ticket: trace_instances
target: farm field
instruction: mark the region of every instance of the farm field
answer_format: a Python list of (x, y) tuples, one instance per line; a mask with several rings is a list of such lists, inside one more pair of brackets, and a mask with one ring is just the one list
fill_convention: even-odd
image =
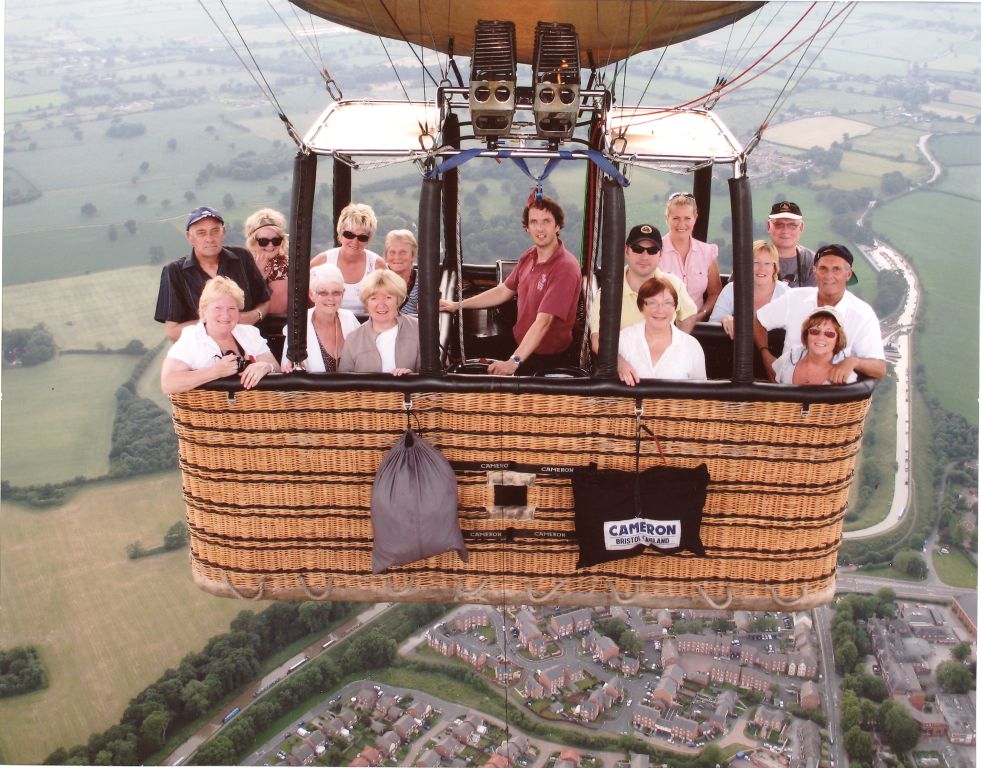
[(873, 131), (875, 127), (855, 120), (829, 116), (804, 118), (776, 125), (767, 132), (767, 139), (775, 143), (805, 149), (816, 146), (827, 149), (835, 142), (841, 142), (846, 136), (860, 136)]
[[(978, 228), (964, 223), (981, 221), (981, 203), (932, 191), (917, 191), (877, 207), (870, 215), (871, 226), (911, 261), (925, 290), (926, 298), (914, 343), (915, 353), (923, 364), (928, 391), (948, 408), (976, 425), (978, 421), (978, 346), (977, 342), (980, 266), (976, 255), (981, 247)], [(945, 232), (944, 248), (937, 248), (935, 232)], [(923, 210), (932, 210), (928, 227), (924, 225)], [(951, 329), (973, 329), (969, 333)]]
[(154, 346), (163, 336), (162, 325), (152, 320), (160, 277), (160, 266), (144, 266), (120, 269), (21, 285), (5, 285), (3, 292), (3, 324), (5, 328), (31, 327), (41, 322), (53, 333), (60, 349), (96, 349), (99, 343), (110, 349), (124, 347), (131, 339), (138, 339), (148, 347)]
[[(37, 646), (51, 685), (46, 690), (0, 701), (0, 756), (5, 763), (37, 763), (58, 746), (73, 746), (117, 721), (127, 701), (193, 649), (201, 648), (209, 637), (227, 630), (228, 623), (244, 607), (241, 603), (209, 596), (192, 585), (186, 549), (133, 561), (126, 558), (125, 545), (139, 538), (147, 547), (160, 542), (166, 530), (184, 514), (179, 474), (175, 472), (129, 481), (102, 484), (82, 490), (61, 508), (39, 511), (5, 503), (0, 523), (0, 597), (5, 617), (0, 628), (0, 648), (29, 643)], [(261, 610), (266, 603), (249, 604), (248, 609)]]
[(112, 429), (116, 403), (115, 390), (130, 376), (138, 357), (125, 355), (61, 355), (56, 359), (37, 366), (4, 369), (2, 427), (0, 438), (2, 449), (2, 478), (17, 486), (69, 480), (77, 476), (98, 477), (108, 472)]

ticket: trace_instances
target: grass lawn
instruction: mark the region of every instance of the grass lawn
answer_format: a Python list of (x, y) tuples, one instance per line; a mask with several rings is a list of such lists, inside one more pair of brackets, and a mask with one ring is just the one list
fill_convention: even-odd
[[(856, 479), (852, 484), (849, 495), (849, 508), (857, 513), (857, 519), (845, 523), (845, 530), (856, 530), (876, 524), (885, 518), (891, 506), (895, 487), (896, 419), (896, 389), (890, 380), (888, 388), (880, 384), (874, 395), (870, 413), (866, 421), (863, 445), (856, 464)], [(881, 482), (864, 505), (859, 502), (860, 481), (862, 468), (868, 461), (880, 468)]]
[(505, 718), (504, 695), (489, 694), (475, 690), (463, 682), (439, 673), (421, 672), (401, 667), (391, 667), (381, 671), (373, 671), (372, 677), (388, 684), (424, 691), (447, 701), (452, 701), (478, 710), (501, 719)]
[(2, 478), (16, 485), (23, 485), (68, 480), (79, 475), (98, 477), (108, 472), (112, 428), (115, 411), (115, 391), (131, 374), (138, 358), (124, 355), (62, 355), (58, 359), (36, 366), (3, 369), (2, 454)]
[[(9, 502), (0, 518), (0, 598), (4, 614), (0, 632), (0, 648), (29, 643), (37, 646), (50, 682), (49, 689), (0, 701), (0, 754), (4, 763), (37, 763), (58, 746), (70, 747), (117, 722), (130, 699), (213, 635), (226, 631), (230, 620), (245, 607), (241, 602), (216, 598), (197, 589), (191, 582), (186, 549), (133, 561), (126, 558), (125, 546), (138, 538), (146, 544), (159, 543), (167, 529), (184, 514), (179, 474), (167, 473), (139, 480), (103, 484), (83, 490), (61, 508), (37, 512)], [(261, 611), (266, 602), (246, 607)]]
[(933, 565), (938, 575), (943, 582), (951, 586), (976, 589), (978, 585), (978, 575), (977, 566), (962, 552), (958, 550), (951, 550), (949, 554), (943, 555), (936, 549), (933, 553)]
[(911, 582), (919, 582), (923, 580), (898, 570), (892, 566), (883, 566), (874, 568), (864, 568), (857, 572), (856, 575), (874, 577), (894, 579)]

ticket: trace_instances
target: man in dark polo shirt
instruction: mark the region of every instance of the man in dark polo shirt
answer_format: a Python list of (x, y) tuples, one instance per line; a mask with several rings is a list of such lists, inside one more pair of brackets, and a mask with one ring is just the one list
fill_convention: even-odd
[(509, 359), (492, 362), (487, 373), (502, 375), (528, 375), (547, 368), (569, 364), (566, 352), (570, 346), (582, 283), (582, 273), (577, 259), (565, 249), (558, 235), (564, 223), (564, 212), (557, 202), (548, 197), (532, 199), (524, 209), (522, 223), (534, 244), (520, 258), (517, 265), (504, 282), (478, 295), (469, 297), (462, 302), (440, 300), (440, 310), (456, 313), (461, 307), (471, 309), (498, 306), (517, 296), (517, 319), (513, 332), (517, 347)]
[(245, 306), (238, 320), (243, 324), (255, 324), (261, 321), (268, 308), (270, 292), (250, 253), (242, 248), (223, 246), (225, 235), (224, 219), (214, 210), (207, 207), (198, 207), (189, 214), (186, 226), (186, 237), (192, 248), (190, 255), (169, 263), (163, 268), (154, 319), (164, 324), (167, 337), (176, 342), (184, 327), (198, 323), (198, 302), (205, 283), (217, 275), (229, 277), (241, 287), (245, 295)]

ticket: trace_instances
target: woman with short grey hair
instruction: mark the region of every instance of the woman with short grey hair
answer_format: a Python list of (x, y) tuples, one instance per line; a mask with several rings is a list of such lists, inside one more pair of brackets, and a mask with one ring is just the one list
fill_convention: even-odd
[[(340, 270), (332, 264), (322, 264), (310, 270), (309, 287), (309, 296), (313, 306), (307, 310), (307, 355), (303, 365), (306, 371), (312, 373), (333, 373), (337, 371), (346, 338), (359, 327), (359, 322), (353, 313), (341, 307), (344, 294), (344, 281)], [(285, 357), (289, 346), (289, 325), (284, 328), (285, 341), (282, 364), (283, 371), (287, 373), (294, 371), (294, 364)]]

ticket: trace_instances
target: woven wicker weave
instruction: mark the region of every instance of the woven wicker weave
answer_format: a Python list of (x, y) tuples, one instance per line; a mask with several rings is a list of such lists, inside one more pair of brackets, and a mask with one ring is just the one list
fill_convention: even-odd
[[(647, 554), (577, 571), (571, 482), (567, 477), (539, 474), (527, 491), (535, 519), (511, 520), (491, 511), (494, 495), (485, 469), (458, 469), (460, 517), (471, 559), (465, 564), (452, 552), (375, 575), (371, 573), (370, 485), (381, 460), (408, 423), (401, 393), (353, 391), (256, 391), (235, 393), (197, 390), (172, 397), (191, 540), (192, 569), (196, 583), (213, 594), (255, 598), (397, 600), (600, 605), (618, 602), (664, 607), (703, 605), (755, 609), (791, 605), (801, 609), (830, 600), (847, 496), (860, 443), (868, 398), (839, 403), (732, 402), (721, 399), (647, 399), (642, 402), (642, 422), (657, 438), (642, 441), (640, 465), (707, 466), (711, 479), (701, 528), (707, 556)], [(413, 425), (454, 464), (507, 463), (634, 469), (637, 416), (633, 398), (498, 392), (428, 392), (412, 394)]]

